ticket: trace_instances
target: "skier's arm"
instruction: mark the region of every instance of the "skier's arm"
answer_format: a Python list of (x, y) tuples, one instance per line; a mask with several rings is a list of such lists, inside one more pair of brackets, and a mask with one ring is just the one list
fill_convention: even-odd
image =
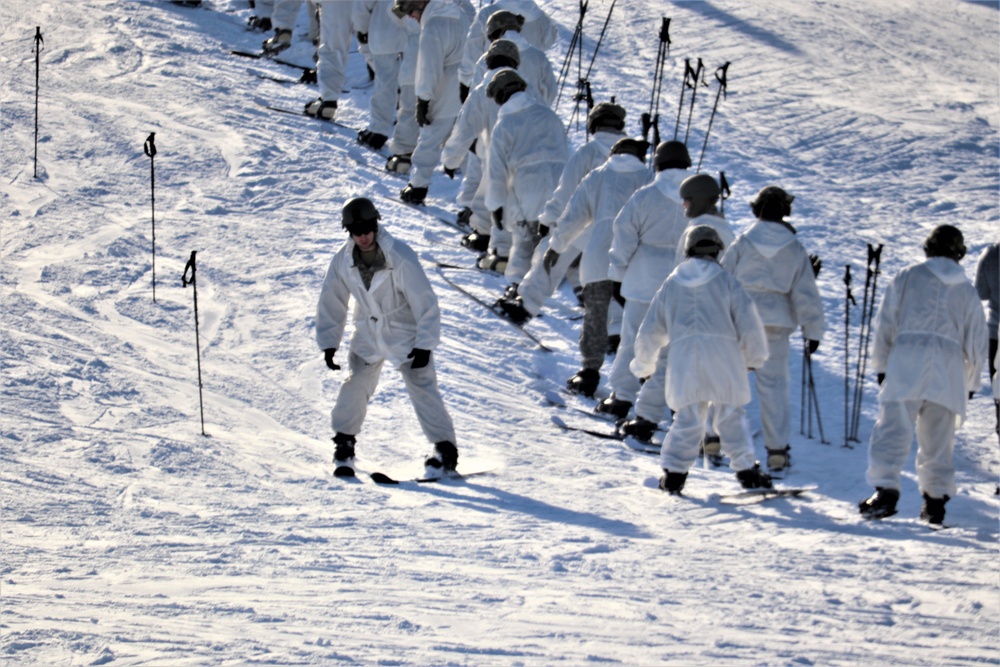
[(608, 276), (611, 281), (622, 282), (629, 265), (639, 246), (639, 206), (634, 195), (626, 203), (613, 222), (613, 236), (611, 248), (609, 254), (609, 265)]
[(402, 288), (404, 296), (416, 320), (417, 330), (413, 347), (425, 350), (434, 350), (440, 342), (440, 311), (438, 302), (432, 286), (419, 263), (416, 254), (411, 251), (410, 255), (403, 258), (401, 263), (399, 284)]
[(324, 281), (317, 308), (316, 323), (316, 340), (320, 349), (339, 348), (346, 324), (350, 297), (350, 292), (345, 278), (339, 275), (340, 252), (331, 261)]
[(669, 334), (666, 315), (668, 286), (665, 282), (654, 298), (638, 330), (634, 348), (634, 357), (628, 368), (636, 377), (643, 378), (651, 376), (655, 370), (660, 349), (666, 346), (669, 342)]

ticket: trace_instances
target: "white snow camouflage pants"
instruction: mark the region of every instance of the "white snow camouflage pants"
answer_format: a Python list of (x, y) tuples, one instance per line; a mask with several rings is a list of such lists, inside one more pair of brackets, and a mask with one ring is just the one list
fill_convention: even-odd
[(956, 491), (953, 452), (957, 414), (940, 405), (929, 401), (911, 400), (880, 403), (878, 416), (871, 435), (869, 446), (867, 481), (874, 487), (884, 487), (900, 490), (901, 472), (911, 449), (915, 434), (917, 441), (916, 469), (920, 491), (936, 498), (946, 495), (954, 496)]
[(735, 472), (751, 468), (755, 463), (754, 450), (743, 407), (739, 406), (701, 402), (685, 406), (677, 410), (661, 449), (661, 467), (672, 472), (688, 472), (697, 459), (706, 430), (707, 423), (711, 417), (712, 426), (720, 437), (722, 454), (730, 458), (730, 466)]

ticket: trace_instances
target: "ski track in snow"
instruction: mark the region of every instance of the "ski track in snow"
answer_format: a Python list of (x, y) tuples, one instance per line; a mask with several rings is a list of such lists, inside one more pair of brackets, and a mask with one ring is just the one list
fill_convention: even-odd
[[(1000, 227), (998, 156), (1000, 35), (997, 3), (872, 1), (617, 3), (591, 77), (597, 101), (613, 96), (628, 108), (631, 133), (646, 109), (661, 16), (673, 17), (659, 128), (670, 139), (685, 58), (704, 58), (708, 86), (699, 89), (689, 144), (697, 161), (717, 88), (713, 71), (730, 60), (729, 88), (713, 125), (703, 170), (725, 170), (733, 191), (726, 214), (739, 230), (751, 223), (745, 202), (763, 185), (776, 181), (796, 195), (794, 223), (825, 264), (820, 280), (829, 326), (814, 367), (827, 446), (793, 428), (793, 467), (782, 484), (820, 486), (800, 499), (722, 506), (716, 494), (738, 488), (727, 469), (692, 469), (684, 498), (666, 497), (655, 488), (656, 460), (613, 442), (554, 428), (544, 395), (577, 370), (578, 309), (568, 287), (527, 328), (555, 350), (548, 354), (443, 281), (434, 262), (471, 266), (474, 256), (436, 215), (453, 212), (457, 184), (439, 174), (431, 187), (432, 206), (411, 208), (397, 200), (405, 180), (381, 170), (385, 158), (357, 146), (352, 130), (267, 110), (260, 103), (298, 110), (316, 89), (261, 80), (254, 75), (298, 76), (279, 64), (230, 56), (229, 49), (257, 50), (263, 34), (246, 31), (246, 0), (206, 0), (201, 10), (151, 0), (7, 1), (1, 9), (0, 234), (3, 534), (0, 651), (11, 665), (535, 665), (566, 664), (957, 665), (998, 662), (997, 473), (1000, 465), (989, 389), (972, 401), (955, 446), (959, 491), (948, 507), (948, 530), (933, 532), (916, 519), (920, 501), (909, 457), (899, 515), (877, 524), (860, 520), (854, 504), (867, 494), (865, 449), (876, 409), (873, 380), (866, 383), (858, 444), (843, 448), (844, 265), (851, 264), (860, 305), (867, 243), (884, 243), (881, 283), (919, 257), (922, 239), (942, 221), (961, 225), (970, 245), (966, 271)], [(328, 261), (342, 240), (340, 203), (358, 193), (374, 198), (386, 226), (416, 249), (441, 302), (443, 340), (434, 357), (465, 461), (496, 461), (496, 474), (405, 489), (332, 479), (329, 410), (344, 375), (327, 372), (313, 340), (315, 302)], [(415, 473), (427, 448), (398, 374), (386, 368), (358, 444), (359, 467)], [(180, 279), (191, 250), (197, 250), (199, 321), (207, 437), (200, 432), (192, 289)], [(561, 32), (550, 58), (558, 71), (577, 20), (578, 2), (545, 3)], [(33, 179), (35, 25), (43, 32), (38, 179)], [(152, 301), (150, 163), (141, 146), (156, 131), (156, 303)], [(342, 97), (338, 121), (361, 130), (371, 89), (360, 87)], [(499, 276), (454, 270), (448, 274), (484, 298), (499, 297), (506, 283)], [(584, 56), (588, 61), (610, 3), (591, 6), (584, 27)], [(312, 49), (299, 32), (285, 59), (308, 64)], [(364, 82), (364, 62), (353, 52), (347, 82)], [(567, 119), (574, 109), (569, 85), (558, 110)], [(852, 311), (851, 370), (861, 305)], [(793, 407), (799, 406), (797, 355), (793, 354)]]

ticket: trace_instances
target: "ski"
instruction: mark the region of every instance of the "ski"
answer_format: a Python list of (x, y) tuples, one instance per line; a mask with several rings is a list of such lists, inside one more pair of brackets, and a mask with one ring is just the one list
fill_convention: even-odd
[(260, 60), (261, 59), (267, 59), (279, 64), (306, 72), (315, 71), (315, 67), (311, 67), (298, 64), (278, 58), (275, 58), (264, 52), (257, 53), (238, 50), (231, 50), (230, 53), (234, 55)]
[(772, 488), (750, 489), (735, 493), (719, 494), (718, 496), (721, 502), (725, 504), (744, 504), (755, 503), (777, 498), (798, 498), (803, 494), (817, 489), (817, 486), (807, 486), (803, 487), (788, 487)]
[(552, 352), (552, 349), (544, 344), (540, 339), (530, 332), (521, 327), (516, 325), (495, 309), (493, 303), (492, 305), (458, 284), (447, 276), (443, 267), (437, 266), (438, 273), (448, 284), (458, 291), (482, 306), (494, 315), (508, 324), (538, 346), (538, 348), (546, 352)]
[(379, 472), (370, 473), (369, 477), (377, 484), (384, 485), (400, 485), (406, 483), (411, 483), (422, 484), (453, 480), (459, 480), (482, 475), (489, 474), (495, 471), (495, 468), (487, 468), (464, 472), (456, 471), (433, 477), (421, 477), (405, 479), (397, 479), (392, 477), (385, 473)]

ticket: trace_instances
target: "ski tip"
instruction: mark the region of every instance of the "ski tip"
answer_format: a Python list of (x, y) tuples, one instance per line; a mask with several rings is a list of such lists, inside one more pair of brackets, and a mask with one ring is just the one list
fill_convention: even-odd
[(397, 485), (399, 484), (399, 482), (385, 474), (380, 472), (375, 472), (370, 475), (373, 482), (378, 484)]

